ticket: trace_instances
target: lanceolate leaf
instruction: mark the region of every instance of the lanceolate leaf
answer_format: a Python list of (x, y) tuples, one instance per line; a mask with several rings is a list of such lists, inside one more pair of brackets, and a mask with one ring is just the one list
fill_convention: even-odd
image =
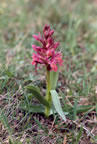
[(30, 113), (44, 113), (44, 110), (43, 105), (35, 105), (29, 104), (28, 106), (25, 102), (21, 102), (23, 103), (20, 103), (19, 109), (20, 107), (21, 109), (26, 111)]
[(50, 92), (52, 97), (53, 104), (55, 108), (55, 109), (57, 112), (62, 118), (66, 123), (66, 118), (61, 106), (58, 94), (55, 90), (51, 90)]
[(50, 107), (50, 106), (46, 99), (42, 96), (41, 95), (38, 88), (33, 86), (29, 86), (25, 87), (31, 92), (29, 93), (32, 93), (34, 97), (40, 101), (40, 103), (44, 105), (45, 106)]
[(57, 84), (58, 79), (59, 71), (56, 72), (52, 71), (50, 73), (50, 83), (51, 89), (55, 89)]
[(29, 90), (28, 91), (32, 93), (33, 90), (39, 93), (40, 93), (40, 89), (37, 87), (28, 85), (28, 86), (25, 87)]

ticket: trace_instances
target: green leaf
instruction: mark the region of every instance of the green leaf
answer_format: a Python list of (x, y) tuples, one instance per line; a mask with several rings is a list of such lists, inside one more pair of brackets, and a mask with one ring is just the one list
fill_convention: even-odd
[(0, 111), (0, 120), (7, 130), (10, 136), (11, 136), (12, 130), (10, 127), (10, 125), (8, 123), (7, 116), (3, 113), (5, 112), (0, 109), (1, 113)]
[(30, 113), (44, 113), (44, 109), (42, 105), (27, 105), (27, 104), (23, 102), (21, 103), (20, 104), (19, 108), (26, 111)]
[(77, 106), (77, 113), (86, 112), (92, 108), (94, 107), (90, 105), (86, 105), (84, 106)]
[(7, 69), (5, 72), (8, 77), (11, 78), (15, 75), (10, 71), (12, 70)]
[(73, 114), (73, 119), (75, 120), (76, 119), (77, 111), (77, 99), (74, 100), (74, 101)]
[[(78, 106), (78, 104), (75, 110), (76, 110), (76, 113), (81, 113), (86, 112), (94, 107), (91, 105), (87, 105), (83, 106), (85, 105)], [(73, 112), (74, 114), (74, 106), (72, 107), (71, 105), (65, 104), (64, 111), (71, 113)]]
[(0, 108), (0, 120), (4, 126), (7, 130), (9, 134), (10, 138), (9, 139), (9, 144), (15, 144), (13, 142), (12, 133), (12, 129), (11, 129), (7, 119), (7, 117), (4, 112), (4, 110), (3, 112)]
[(55, 109), (57, 112), (62, 118), (66, 123), (66, 118), (61, 106), (58, 94), (55, 90), (51, 90), (50, 92), (52, 97), (53, 104), (55, 108)]
[(9, 144), (22, 144), (22, 142), (18, 141), (14, 141), (13, 143), (13, 140), (9, 138)]
[(28, 85), (30, 86), (27, 86), (24, 88), (28, 89), (28, 90), (31, 94), (33, 91), (33, 90), (39, 93), (40, 93), (40, 89), (38, 87), (32, 86)]
[(36, 99), (38, 99), (38, 101), (42, 104), (47, 107), (51, 107), (50, 106), (48, 102), (44, 97), (40, 95), (40, 92), (38, 88), (33, 86), (27, 86), (26, 88), (31, 92)]
[(82, 135), (83, 129), (84, 128), (80, 127), (80, 130), (77, 136), (76, 143), (74, 144), (78, 144), (80, 139)]
[(45, 131), (45, 129), (41, 123), (40, 123), (38, 119), (34, 118), (35, 122), (39, 125), (37, 126), (44, 131)]
[(21, 142), (16, 142), (13, 144), (24, 144)]
[(54, 71), (50, 72), (50, 83), (51, 89), (55, 89), (57, 84), (59, 72), (60, 71), (56, 72), (52, 72)]
[(10, 138), (9, 139), (9, 144), (14, 144), (13, 140)]
[(96, 143), (97, 141), (97, 135), (93, 137), (94, 140), (92, 141)]

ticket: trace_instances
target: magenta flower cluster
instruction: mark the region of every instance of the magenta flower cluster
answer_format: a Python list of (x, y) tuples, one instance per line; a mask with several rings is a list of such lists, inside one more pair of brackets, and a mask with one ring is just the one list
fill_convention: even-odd
[(32, 54), (32, 64), (36, 66), (37, 68), (37, 64), (41, 64), (45, 65), (48, 71), (55, 71), (55, 73), (58, 69), (58, 65), (62, 66), (63, 63), (62, 56), (61, 52), (54, 51), (58, 48), (58, 47), (60, 43), (59, 42), (55, 42), (53, 36), (54, 32), (55, 31), (51, 29), (49, 25), (45, 25), (43, 29), (43, 32), (41, 36), (40, 33), (37, 35), (33, 35), (33, 38), (41, 43), (41, 46), (33, 45), (32, 46), (33, 50), (34, 48), (35, 53)]

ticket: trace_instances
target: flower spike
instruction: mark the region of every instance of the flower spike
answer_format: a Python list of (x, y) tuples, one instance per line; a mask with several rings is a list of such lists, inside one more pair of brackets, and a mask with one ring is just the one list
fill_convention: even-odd
[(45, 25), (43, 29), (43, 33), (41, 37), (40, 32), (39, 35), (33, 35), (33, 38), (37, 41), (38, 41), (42, 44), (41, 48), (40, 46), (32, 45), (33, 50), (34, 48), (35, 53), (32, 54), (32, 60), (33, 58), (32, 65), (35, 65), (37, 68), (37, 64), (41, 64), (45, 65), (48, 71), (55, 71), (55, 73), (58, 69), (57, 65), (58, 67), (58, 65), (62, 66), (63, 63), (62, 56), (61, 52), (57, 52), (55, 51), (58, 47), (60, 43), (58, 42), (54, 42), (53, 36), (54, 32), (55, 31), (51, 29), (49, 25)]

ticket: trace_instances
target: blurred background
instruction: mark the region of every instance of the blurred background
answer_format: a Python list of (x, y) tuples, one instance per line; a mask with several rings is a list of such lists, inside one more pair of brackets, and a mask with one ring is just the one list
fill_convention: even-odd
[(0, 68), (2, 71), (2, 67), (8, 67), (11, 65), (15, 65), (15, 69), (24, 63), (28, 64), (27, 60), (31, 60), (32, 49), (31, 46), (33, 42), (32, 35), (33, 33), (37, 33), (42, 31), (43, 26), (46, 24), (50, 24), (52, 28), (54, 28), (56, 32), (55, 33), (56, 40), (60, 40), (61, 44), (60, 48), (62, 48), (63, 54), (66, 56), (72, 55), (72, 56), (82, 52), (89, 52), (89, 55), (94, 54), (96, 49), (97, 25), (97, 1), (95, 0), (59, 0), (61, 1), (55, 0), (48, 0), (50, 1), (44, 0), (11, 0), (0, 0)]

